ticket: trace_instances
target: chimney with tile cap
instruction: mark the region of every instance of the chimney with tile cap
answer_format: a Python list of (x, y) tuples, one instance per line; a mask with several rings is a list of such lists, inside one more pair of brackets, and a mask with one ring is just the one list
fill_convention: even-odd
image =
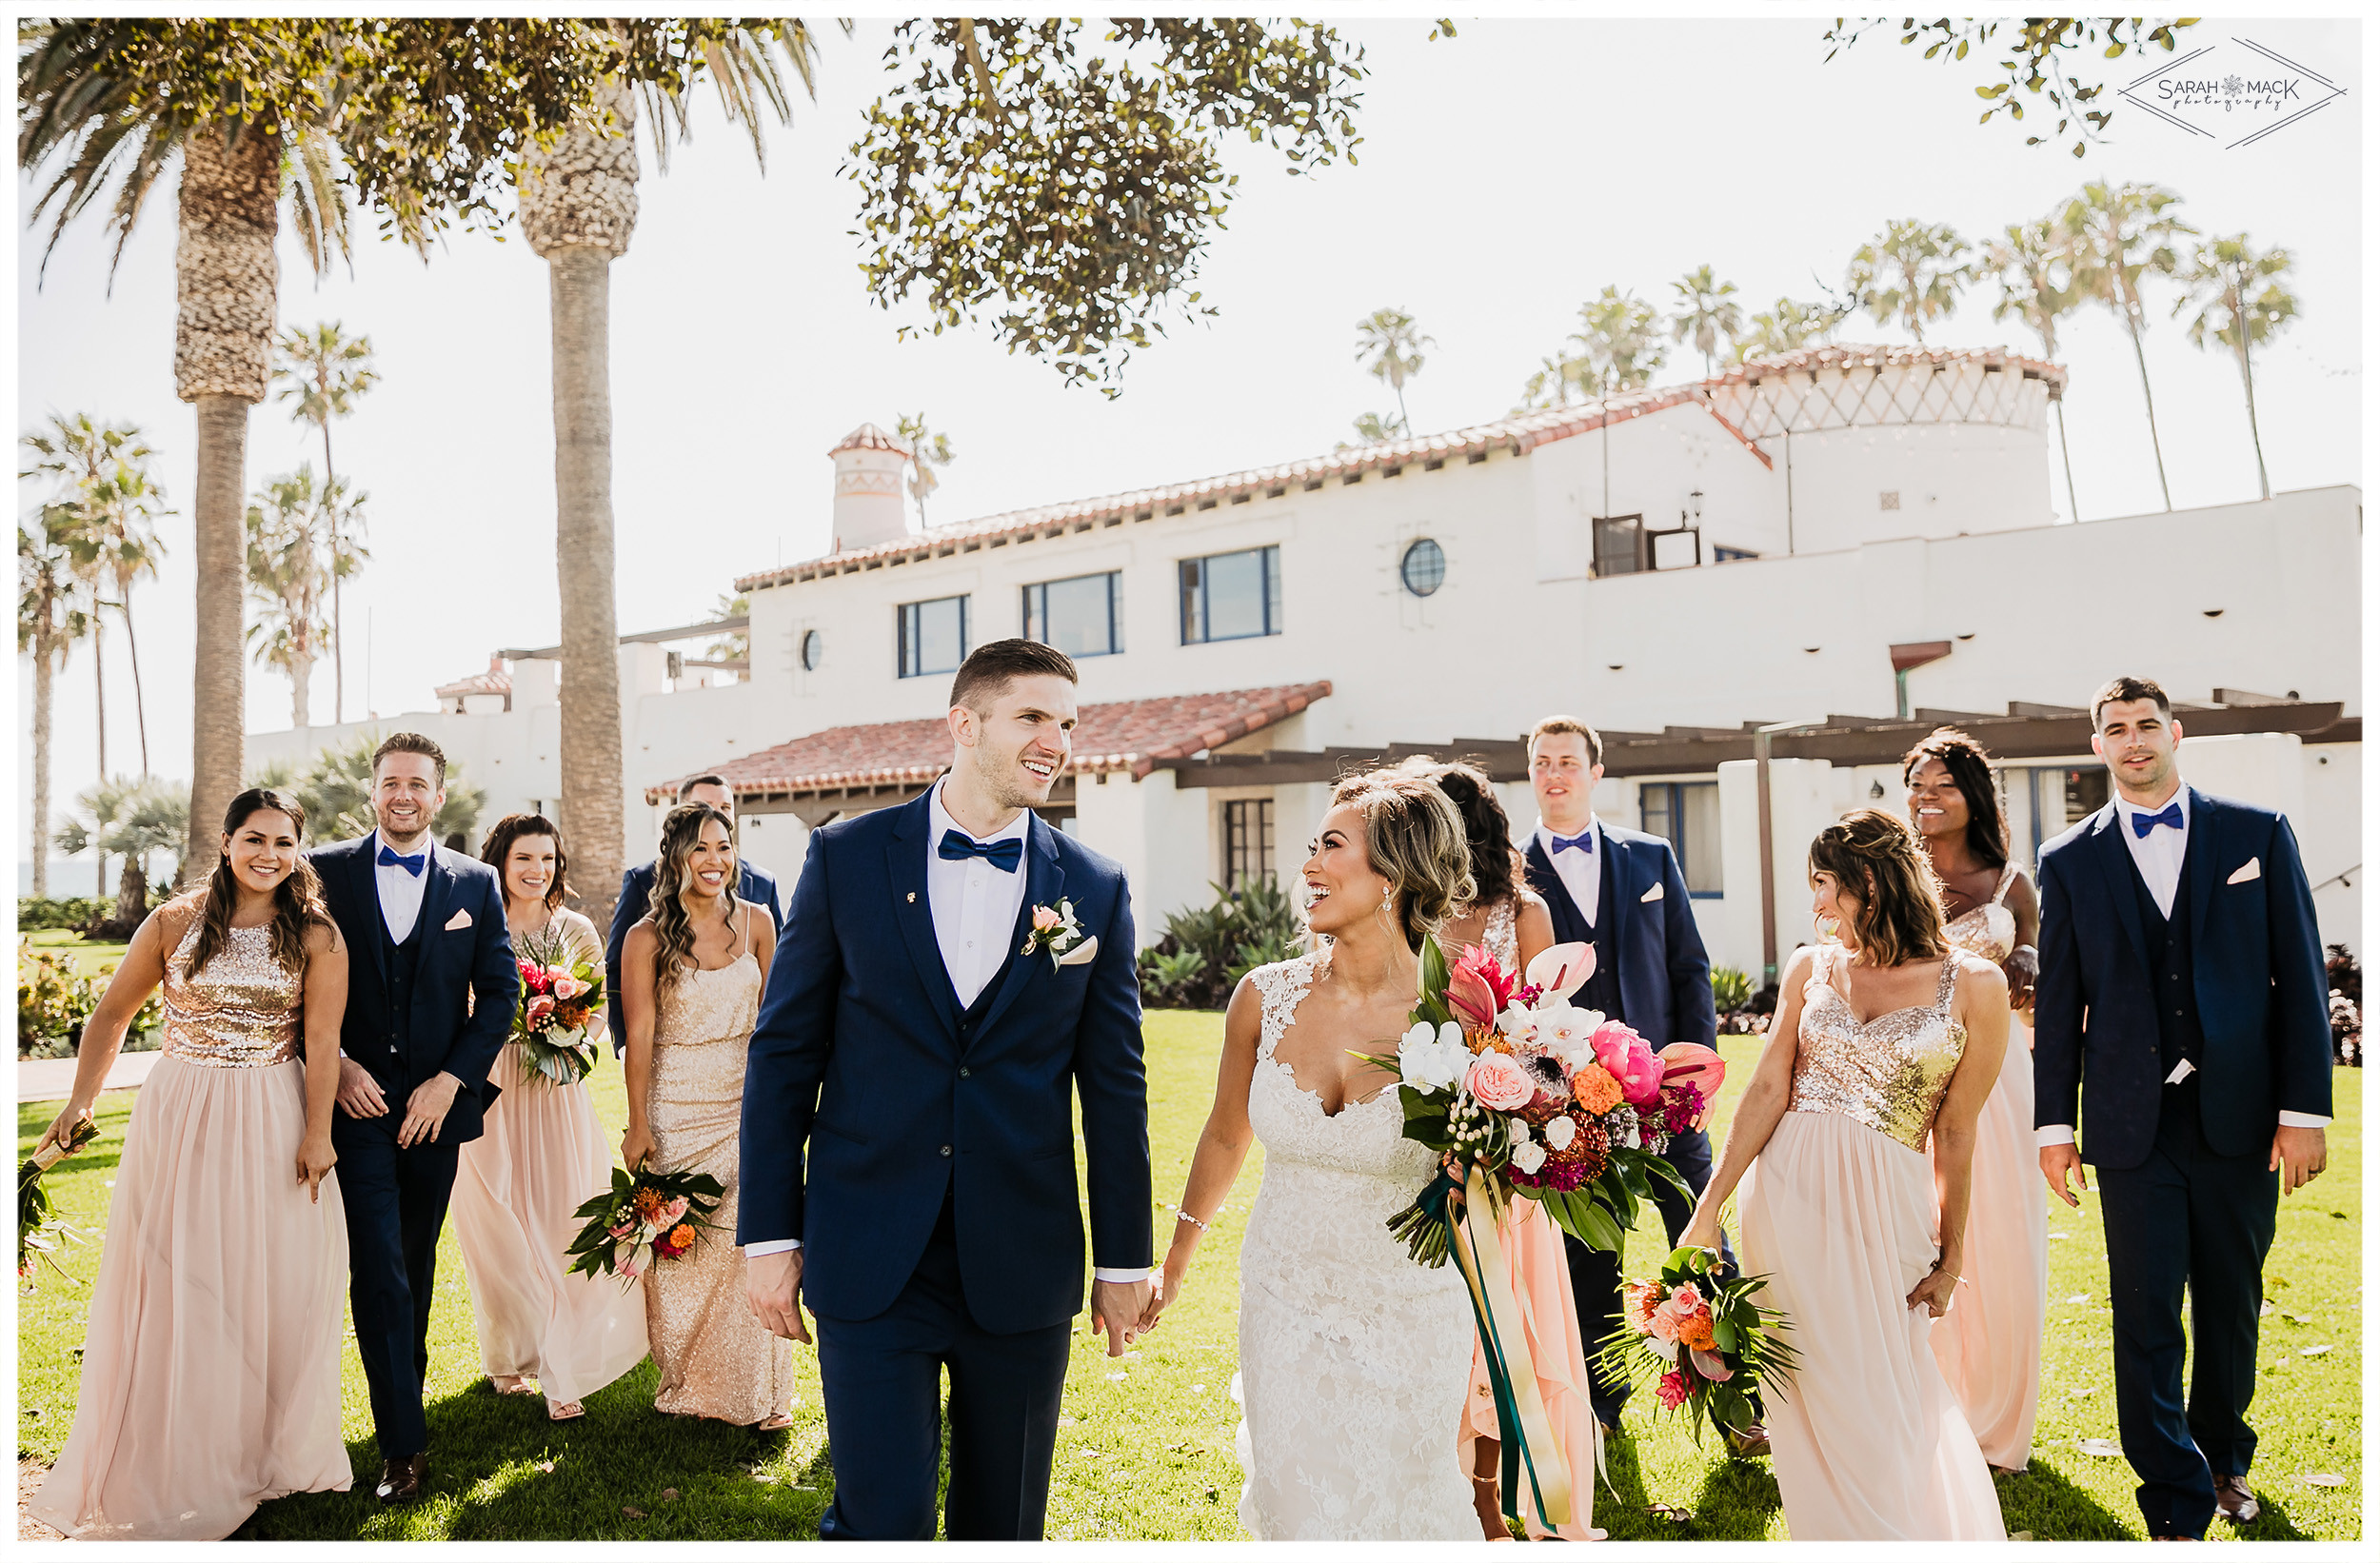
[(828, 453), (836, 465), (833, 515), (833, 552), (863, 548), (906, 537), (910, 531), (902, 490), (902, 479), (911, 457), (907, 447), (870, 422), (853, 430)]

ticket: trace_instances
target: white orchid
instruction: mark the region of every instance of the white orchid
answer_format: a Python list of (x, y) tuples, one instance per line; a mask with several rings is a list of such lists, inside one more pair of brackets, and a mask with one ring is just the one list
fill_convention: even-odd
[(1606, 1019), (1600, 1012), (1574, 1007), (1565, 1000), (1556, 999), (1541, 1006), (1535, 1016), (1537, 1043), (1561, 1058), (1566, 1068), (1574, 1071), (1594, 1057), (1590, 1039)]
[(1530, 1041), (1534, 1037), (1538, 1023), (1536, 1014), (1515, 1002), (1507, 1006), (1497, 1020), (1497, 1030), (1507, 1039), (1517, 1045)]
[(1404, 1082), (1426, 1094), (1455, 1086), (1472, 1058), (1458, 1024), (1450, 1021), (1436, 1029), (1425, 1022), (1418, 1022), (1403, 1036), (1398, 1050), (1399, 1071)]

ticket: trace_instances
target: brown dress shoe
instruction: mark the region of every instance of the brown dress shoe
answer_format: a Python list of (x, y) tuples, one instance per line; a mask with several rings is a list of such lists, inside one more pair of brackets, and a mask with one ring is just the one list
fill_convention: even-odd
[(426, 1452), (405, 1457), (387, 1460), (380, 1479), (375, 1488), (375, 1496), (381, 1504), (393, 1506), (416, 1501), (422, 1496), (427, 1474), (428, 1465)]
[(1771, 1452), (1770, 1436), (1762, 1424), (1755, 1422), (1740, 1432), (1726, 1430), (1725, 1434), (1728, 1447), (1732, 1454), (1738, 1458), (1749, 1459), (1767, 1457)]
[(2235, 1524), (2246, 1525), (2254, 1522), (2260, 1515), (2261, 1505), (2249, 1489), (2245, 1476), (2241, 1475), (2219, 1475), (2214, 1478), (2216, 1509), (2221, 1515)]

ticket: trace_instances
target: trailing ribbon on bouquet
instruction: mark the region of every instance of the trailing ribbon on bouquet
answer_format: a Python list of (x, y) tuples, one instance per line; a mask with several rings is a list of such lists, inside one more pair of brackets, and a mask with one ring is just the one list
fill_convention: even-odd
[(1557, 1449), (1540, 1395), (1521, 1315), (1512, 1287), (1510, 1267), (1497, 1235), (1504, 1212), (1495, 1185), (1476, 1163), (1469, 1166), (1460, 1204), (1446, 1197), (1456, 1189), (1451, 1175), (1441, 1173), (1429, 1193), (1445, 1186), (1438, 1202), (1448, 1230), (1450, 1250), (1467, 1284), (1498, 1419), (1501, 1443), (1500, 1496), (1502, 1513), (1517, 1515), (1519, 1481), (1525, 1472), (1539, 1519), (1550, 1528), (1569, 1523), (1573, 1513), (1569, 1471)]

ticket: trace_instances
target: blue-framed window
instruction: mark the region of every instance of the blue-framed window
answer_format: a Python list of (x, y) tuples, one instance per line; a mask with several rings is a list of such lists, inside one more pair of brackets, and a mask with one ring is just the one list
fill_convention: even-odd
[(1725, 545), (1713, 545), (1712, 556), (1714, 564), (1759, 558), (1759, 553), (1754, 550)]
[(1715, 782), (1646, 782), (1639, 789), (1641, 829), (1669, 841), (1680, 863), (1690, 894), (1698, 900), (1723, 896), (1718, 784)]
[(1026, 585), (1022, 589), (1023, 638), (1045, 643), (1074, 658), (1121, 653), (1121, 572), (1105, 572)]
[(899, 677), (905, 678), (956, 672), (968, 652), (968, 596), (961, 595), (902, 604), (898, 609), (899, 640)]
[(1181, 632), (1183, 644), (1282, 634), (1281, 591), (1278, 546), (1270, 546), (1180, 561)]

